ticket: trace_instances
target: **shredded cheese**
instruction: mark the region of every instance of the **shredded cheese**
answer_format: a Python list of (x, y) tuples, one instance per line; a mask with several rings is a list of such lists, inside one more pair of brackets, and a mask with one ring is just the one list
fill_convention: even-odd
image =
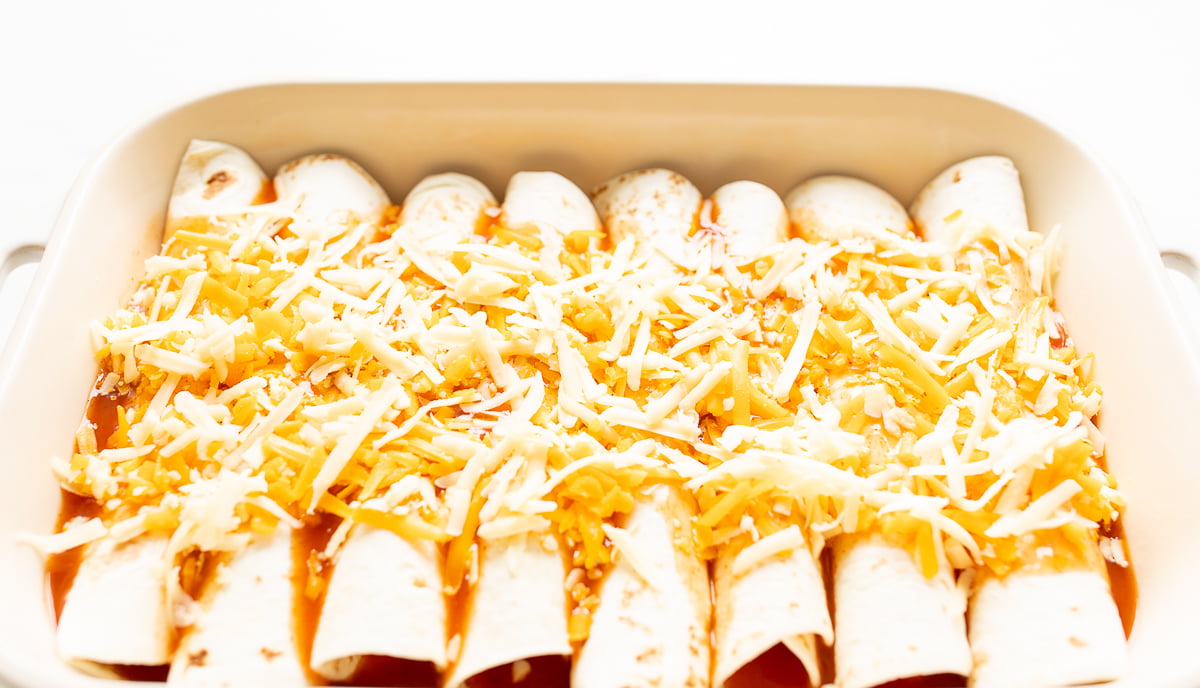
[[(533, 534), (561, 541), (580, 580), (596, 580), (618, 553), (651, 587), (665, 584), (654, 557), (624, 525), (640, 495), (660, 484), (683, 490), (697, 506), (686, 545), (705, 558), (734, 543), (747, 543), (733, 562), (739, 576), (779, 554), (821, 544), (837, 535), (875, 529), (910, 547), (916, 557), (1004, 572), (1019, 564), (1025, 541), (1086, 523), (1109, 524), (1124, 502), (1100, 461), (1104, 441), (1093, 422), (1101, 396), (1048, 300), (1055, 248), (1032, 239), (1002, 240), (981, 229), (945, 246), (898, 236), (781, 244), (758, 256), (726, 260), (706, 230), (685, 239), (671, 269), (633, 236), (606, 252), (591, 233), (562, 236), (542, 224), (508, 228), (489, 215), (482, 233), (432, 220), (318, 223), (289, 216), (287, 208), (265, 206), (240, 218), (190, 219), (147, 264), (139, 299), (92, 328), (102, 369), (96, 392), (121, 407), (113, 427), (81, 426), (74, 455), (54, 468), (65, 488), (103, 504), (102, 516), (38, 543), (45, 552), (61, 551), (109, 536), (171, 535), (171, 557), (187, 550), (235, 551), (253, 535), (321, 512), (343, 519), (327, 555), (360, 523), (446, 544), (446, 587), (454, 590), (475, 571), (476, 540)], [(575, 601), (582, 608), (595, 602), (585, 590)]]
[(740, 551), (733, 561), (732, 567), (734, 576), (740, 576), (755, 568), (769, 558), (801, 548), (805, 547), (806, 543), (802, 533), (797, 525), (793, 524), (768, 536), (762, 538)]

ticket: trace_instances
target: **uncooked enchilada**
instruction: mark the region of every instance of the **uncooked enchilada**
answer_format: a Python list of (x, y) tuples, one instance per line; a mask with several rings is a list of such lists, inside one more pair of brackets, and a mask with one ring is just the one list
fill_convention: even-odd
[[(96, 333), (105, 368), (98, 396), (124, 398), (108, 436), (83, 428), (76, 457), (58, 468), (67, 488), (94, 498), (103, 513), (71, 524), (51, 547), (86, 546), (77, 580), (145, 593), (156, 586), (125, 586), (112, 575), (163, 576), (162, 592), (143, 600), (150, 649), (120, 656), (73, 649), (63, 655), (101, 664), (157, 665), (172, 653), (171, 681), (278, 665), (287, 681), (350, 599), (334, 594), (357, 567), (367, 579), (343, 589), (370, 587), (375, 552), (397, 549), (398, 571), (423, 567), (454, 604), (396, 637), (426, 634), (425, 652), (375, 647), (380, 631), (307, 667), (328, 679), (349, 680), (381, 656), (430, 666), (454, 684), (499, 668), (514, 682), (548, 672), (581, 684), (733, 681), (781, 645), (796, 659), (795, 684), (821, 681), (818, 644), (833, 642), (838, 684), (860, 686), (919, 676), (985, 676), (1006, 641), (967, 640), (962, 616), (970, 593), (973, 637), (994, 584), (1030, 562), (1100, 573), (1101, 553), (1120, 561), (1121, 545), (1095, 538), (1096, 526), (1112, 524), (1121, 500), (1097, 461), (1103, 446), (1092, 424), (1099, 395), (1048, 303), (1053, 257), (1036, 234), (1009, 230), (1008, 217), (953, 185), (933, 183), (914, 213), (931, 239), (935, 222), (956, 228), (928, 244), (912, 236), (904, 209), (859, 182), (823, 178), (789, 194), (787, 208), (768, 188), (730, 185), (708, 200), (677, 174), (652, 170), (616, 178), (596, 196), (599, 217), (573, 185), (553, 175), (515, 178), (502, 207), (468, 178), (432, 179), (398, 209), (348, 160), (319, 155), (285, 167), (270, 186), (251, 160), (232, 148), (201, 143), (188, 155), (193, 166), (218, 165), (191, 179), (182, 173), (164, 253), (151, 261), (142, 295)], [(291, 637), (291, 535), (336, 522), (324, 544), (305, 553), (304, 591), (324, 603), (312, 639)], [(897, 618), (930, 617), (930, 630), (886, 662), (896, 629), (880, 623), (871, 575), (915, 593), (882, 598), (917, 605)], [(753, 610), (771, 589), (802, 591), (775, 628), (755, 628)], [(344, 641), (373, 617), (404, 622), (370, 597), (335, 636)], [(831, 628), (819, 563), (828, 540), (837, 613)], [(522, 649), (521, 618), (547, 635)], [(89, 597), (81, 584), (67, 598), (63, 617)], [(1115, 609), (1097, 627), (1110, 647)], [(239, 579), (266, 585), (237, 593)], [(251, 621), (265, 629), (238, 640)]]

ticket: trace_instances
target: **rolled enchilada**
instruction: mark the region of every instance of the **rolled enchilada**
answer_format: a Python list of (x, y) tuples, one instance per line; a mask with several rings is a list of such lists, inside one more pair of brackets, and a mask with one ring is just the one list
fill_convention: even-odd
[[(127, 508), (108, 517), (107, 533), (85, 548), (70, 590), (65, 595), (56, 635), (59, 653), (65, 660), (98, 673), (109, 673), (114, 667), (167, 665), (170, 661), (177, 632), (168, 598), (168, 579), (178, 575), (168, 551), (168, 531)], [(185, 152), (172, 191), (167, 214), (167, 224), (178, 228), (194, 217), (237, 216), (271, 199), (271, 183), (252, 159), (238, 148), (215, 142), (193, 141)], [(111, 436), (120, 429), (111, 414), (98, 409), (113, 406), (132, 392), (118, 390), (119, 373), (111, 369), (99, 377), (91, 406), (106, 423), (87, 422), (81, 429), (76, 449), (83, 453), (94, 452), (97, 457), (113, 456), (110, 445)], [(57, 469), (66, 489), (97, 500), (115, 495), (119, 487), (111, 478), (100, 485), (85, 485), (77, 472), (83, 465), (74, 463)], [(157, 398), (168, 378), (142, 381), (140, 395)], [(153, 294), (144, 289), (134, 296), (134, 304), (143, 309), (153, 308)], [(130, 353), (140, 339), (123, 343)], [(109, 625), (112, 618), (122, 618), (124, 622), (113, 627)]]
[[(850, 531), (834, 540), (832, 585), (837, 639), (834, 658), (840, 688), (867, 688), (898, 680), (946, 676), (966, 677), (971, 669), (964, 619), (965, 599), (955, 584), (954, 572), (942, 554), (935, 553), (932, 573), (923, 569), (911, 554), (911, 545), (886, 536), (879, 526)], [(909, 219), (902, 206), (882, 190), (858, 179), (829, 176), (812, 179), (794, 189), (786, 198), (792, 220), (801, 235), (816, 241), (869, 241), (887, 244), (893, 237), (912, 238)], [(830, 379), (827, 390), (831, 398), (842, 404), (850, 403), (866, 394), (863, 384), (880, 375), (877, 366), (868, 362), (853, 373)], [(896, 461), (894, 446), (905, 434), (872, 424), (863, 431), (871, 447), (871, 463)], [(833, 296), (839, 300), (847, 298), (845, 292)]]
[[(1014, 515), (1018, 506), (1038, 512), (1017, 523), (996, 522), (988, 534), (1013, 537), (1022, 556), (1011, 565), (983, 568), (974, 583), (969, 612), (970, 637), (974, 663), (971, 685), (986, 688), (1015, 685), (1064, 686), (1091, 684), (1118, 679), (1128, 663), (1122, 620), (1112, 594), (1100, 542), (1106, 540), (1112, 561), (1126, 564), (1122, 542), (1109, 540), (1095, 529), (1095, 521), (1111, 524), (1117, 515), (1115, 507), (1089, 503), (1094, 522), (1062, 510), (1083, 487), (1067, 477), (1032, 503), (1016, 498), (1006, 505)], [(926, 239), (962, 247), (957, 260), (966, 266), (982, 263), (1007, 274), (994, 291), (993, 308), (1013, 319), (1038, 317), (1047, 331), (1040, 338), (1026, 337), (1025, 346), (1053, 359), (1073, 357), (1074, 347), (1062, 317), (1049, 302), (1054, 267), (1037, 253), (1043, 242), (1030, 232), (1017, 170), (1008, 158), (988, 156), (967, 160), (944, 171), (921, 191), (912, 207), (913, 216)], [(1030, 381), (1043, 383), (1033, 406), (1021, 420), (1029, 420), (1055, 403), (1062, 387), (1054, 370), (1025, 370)], [(1105, 477), (1094, 455), (1085, 462), (1098, 470), (1091, 477)], [(1086, 422), (1090, 431), (1095, 408), (1087, 408)]]
[[(776, 544), (755, 537), (753, 532), (741, 533), (719, 546), (712, 566), (715, 606), (713, 685), (755, 685), (769, 679), (782, 684), (800, 686), (822, 686), (819, 642), (831, 646), (833, 637), (819, 550), (814, 552), (807, 533), (799, 527), (802, 522), (783, 519), (783, 528), (772, 535)], [(753, 182), (739, 181), (719, 187), (712, 195), (712, 226), (724, 239), (726, 257), (736, 265), (754, 261), (773, 252), (787, 239), (790, 224), (784, 203), (774, 191)], [(764, 545), (771, 547), (768, 552), (760, 552)]]
[[(494, 483), (498, 489), (488, 490), (488, 501), (479, 509), (478, 572), (470, 584), (460, 655), (446, 682), (449, 686), (469, 685), (472, 679), (486, 675), (501, 684), (567, 685), (572, 650), (568, 628), (568, 603), (566, 585), (568, 555), (547, 520), (517, 497), (547, 481), (546, 454), (557, 440), (532, 441), (526, 451), (511, 459), (511, 474), (502, 469)], [(497, 227), (536, 238), (542, 246), (538, 253), (540, 267), (553, 275), (566, 272), (559, 263), (563, 243), (574, 234), (599, 234), (601, 224), (586, 194), (565, 178), (552, 172), (521, 172), (510, 178)], [(537, 283), (541, 287), (549, 286), (549, 280)], [(522, 524), (506, 528), (505, 522)]]
[[(167, 684), (186, 686), (229, 686), (249, 683), (291, 685), (306, 682), (294, 632), (292, 530), (300, 521), (281, 509), (278, 527), (249, 533), (213, 533), (215, 540), (200, 546), (206, 556), (227, 548), (231, 554), (201, 581), (196, 600), (179, 599), (188, 608), (181, 620), (185, 629), (173, 658)], [(276, 204), (288, 210), (289, 230), (308, 242), (307, 263), (339, 259), (328, 254), (356, 246), (365, 234), (378, 225), (389, 202), (384, 190), (356, 164), (340, 156), (318, 155), (297, 159), (282, 167), (274, 178)], [(282, 403), (243, 435), (228, 452), (213, 459), (220, 467), (212, 495), (201, 500), (240, 499), (245, 492), (266, 491), (267, 485), (248, 486), (257, 454), (261, 454), (267, 419), (274, 413), (273, 423), (284, 423), (298, 411), (310, 400), (310, 381), (288, 391), (288, 403)], [(186, 532), (212, 526), (205, 517), (185, 518), (171, 539), (176, 541)], [(261, 238), (246, 234), (247, 248)], [(236, 526), (236, 505), (228, 515)], [(240, 385), (244, 380), (225, 380)], [(281, 305), (284, 295), (274, 302)]]
[[(590, 628), (572, 672), (572, 684), (588, 688), (665, 684), (685, 686), (704, 685), (708, 680), (710, 653), (708, 636), (711, 613), (708, 567), (690, 544), (690, 524), (695, 512), (695, 503), (674, 484), (646, 485), (622, 522), (608, 525), (605, 532), (616, 552), (616, 560), (601, 585)], [(615, 354), (644, 356), (655, 339), (653, 313), (642, 310), (647, 304), (638, 297), (655, 283), (666, 289), (676, 284), (675, 270), (692, 263), (692, 246), (686, 241), (696, 221), (702, 200), (699, 191), (685, 178), (667, 170), (653, 169), (628, 173), (607, 182), (593, 197), (612, 242), (632, 246), (648, 267), (644, 274), (635, 273), (634, 282), (615, 307), (638, 322), (638, 335), (625, 346), (608, 347)], [(629, 430), (645, 432), (656, 445), (659, 427), (612, 411), (627, 410), (638, 416), (644, 404), (609, 408), (604, 414)], [(642, 366), (626, 357), (623, 379), (634, 391), (643, 389)]]
[[(447, 612), (443, 594), (442, 554), (438, 539), (410, 532), (402, 533), (351, 518), (344, 519), (325, 550), (314, 554), (332, 566), (313, 637), (310, 664), (313, 671), (326, 679), (351, 683), (368, 673), (388, 675), (396, 685), (421, 685), (434, 679), (451, 661), (446, 652)], [(481, 183), (463, 175), (442, 174), (424, 178), (406, 197), (389, 243), (408, 243), (433, 256), (442, 257), (455, 245), (469, 240), (495, 200)], [(396, 515), (412, 513), (415, 508), (443, 509), (429, 476), (420, 470), (401, 470), (378, 482), (374, 496), (360, 494), (346, 508), (368, 507)], [(380, 245), (371, 250), (384, 257), (389, 251)]]

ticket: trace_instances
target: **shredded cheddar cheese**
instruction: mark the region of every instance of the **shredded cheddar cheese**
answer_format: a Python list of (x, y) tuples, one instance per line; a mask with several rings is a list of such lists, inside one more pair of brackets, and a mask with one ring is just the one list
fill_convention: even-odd
[(195, 218), (171, 228), (132, 302), (93, 329), (101, 366), (96, 395), (119, 407), (112, 427), (81, 426), (75, 456), (56, 467), (65, 488), (106, 505), (102, 515), (44, 543), (51, 552), (95, 539), (136, 517), (138, 530), (172, 536), (171, 553), (237, 550), (251, 534), (321, 513), (446, 545), (445, 584), (452, 591), (471, 578), (476, 539), (551, 532), (570, 552), (573, 639), (584, 638), (595, 599), (587, 585), (619, 554), (645, 570), (623, 522), (647, 487), (665, 483), (686, 489), (700, 507), (683, 548), (707, 558), (736, 537), (751, 539), (733, 566), (740, 573), (777, 554), (871, 527), (906, 545), (929, 576), (943, 551), (956, 567), (985, 566), (1003, 574), (1046, 541), (1075, 546), (1115, 519), (1123, 501), (1101, 463), (1103, 443), (1092, 422), (1101, 398), (1087, 362), (1064, 337), (1048, 286), (1055, 253), (1034, 234), (1012, 244), (982, 230), (947, 247), (899, 237), (807, 243), (796, 239), (744, 261), (670, 272), (648, 267), (630, 238), (607, 251), (593, 233), (559, 236), (543, 227), (488, 226), (470, 243), (420, 242), (428, 228), (354, 218), (300, 227), (276, 209), (233, 217)]

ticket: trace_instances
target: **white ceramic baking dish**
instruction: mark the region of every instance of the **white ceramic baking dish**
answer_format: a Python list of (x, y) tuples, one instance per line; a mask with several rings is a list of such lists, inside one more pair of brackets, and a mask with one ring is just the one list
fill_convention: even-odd
[(0, 676), (14, 686), (100, 686), (112, 683), (79, 675), (55, 659), (40, 558), (15, 540), (20, 532), (50, 533), (60, 503), (48, 459), (68, 454), (96, 368), (87, 337), (88, 322), (108, 314), (130, 294), (144, 258), (157, 251), (166, 198), (179, 157), (191, 137), (224, 140), (250, 151), (268, 171), (297, 154), (318, 151), (342, 152), (361, 163), (398, 199), (421, 175), (445, 169), (472, 173), (500, 192), (509, 174), (522, 169), (556, 169), (587, 189), (617, 172), (652, 164), (677, 168), (706, 192), (737, 178), (755, 179), (782, 191), (814, 173), (838, 172), (865, 177), (907, 202), (939, 169), (968, 156), (997, 152), (1014, 158), (1023, 175), (1034, 227), (1061, 225), (1067, 242), (1057, 296), (1079, 345), (1096, 353), (1107, 402), (1102, 418), (1110, 464), (1129, 500), (1126, 526), (1141, 592), (1132, 637), (1133, 672), (1121, 686), (1196, 686), (1200, 680), (1200, 459), (1200, 361), (1185, 340), (1185, 328), (1173, 315), (1163, 265), (1127, 195), (1111, 175), (1069, 139), (1034, 118), (993, 102), (953, 92), (919, 89), (781, 86), (309, 84), (256, 87), (224, 93), (189, 103), (140, 125), (119, 139), (84, 172), (65, 205), (0, 368), (0, 555)]

